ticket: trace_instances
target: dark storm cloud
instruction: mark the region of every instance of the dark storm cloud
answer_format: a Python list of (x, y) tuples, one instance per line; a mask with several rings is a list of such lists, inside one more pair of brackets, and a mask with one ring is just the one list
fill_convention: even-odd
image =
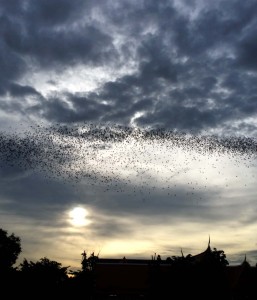
[[(4, 94), (8, 91), (8, 88), (9, 80), (16, 80), (19, 76), (23, 74), (23, 71), (25, 67), (25, 64), (23, 60), (20, 56), (15, 53), (10, 53), (6, 46), (3, 42), (4, 41), (0, 40), (0, 91), (0, 96)], [(1, 19), (0, 22), (1, 24)]]
[(16, 97), (23, 97), (29, 95), (36, 95), (36, 96), (40, 95), (33, 87), (29, 86), (23, 86), (18, 84), (12, 83), (9, 86), (9, 92), (11, 96)]
[[(44, 114), (47, 119), (53, 121), (54, 123), (59, 122), (66, 123), (79, 122), (88, 121), (86, 122), (96, 121), (100, 121), (103, 114), (107, 113), (110, 109), (110, 105), (104, 104), (98, 101), (97, 97), (92, 94), (91, 93), (91, 97), (80, 95), (66, 93), (66, 94), (59, 95), (59, 97), (48, 98), (46, 104), (42, 106), (42, 110), (44, 110)], [(72, 106), (72, 109), (69, 107)], [(63, 101), (65, 97), (65, 101)]]
[[(256, 37), (257, 31), (256, 29), (257, 23), (256, 21), (253, 25), (254, 29), (250, 29), (242, 38), (242, 39), (239, 44), (238, 51), (238, 64), (243, 68), (249, 70), (256, 71), (257, 65), (257, 59), (255, 54), (257, 50), (257, 46)], [(255, 16), (257, 12), (257, 8), (256, 11)]]
[[(5, 87), (5, 83), (23, 77), (33, 64), (48, 69), (54, 66), (60, 69), (65, 68), (65, 66), (75, 65), (81, 63), (92, 65), (108, 64), (115, 53), (112, 43), (112, 39), (108, 33), (104, 33), (91, 22), (91, 6), (90, 2), (80, 1), (19, 1), (19, 3), (12, 1), (1, 1), (0, 20), (0, 33), (1, 37), (0, 50), (0, 66), (1, 92)], [(82, 25), (79, 22), (83, 19)]]
[[(11, 1), (2, 1), (1, 13), (0, 76), (0, 92), (4, 102), (8, 91), (11, 97), (29, 97), (32, 93), (38, 100), (36, 105), (28, 109), (28, 114), (54, 122), (70, 123), (88, 121), (117, 123), (130, 126), (131, 121), (140, 126), (156, 126), (187, 131), (200, 132), (211, 129), (233, 128), (238, 120), (242, 120), (242, 124), (237, 126), (246, 130), (242, 133), (254, 134), (256, 125), (244, 120), (255, 115), (257, 99), (255, 84), (256, 80), (256, 38), (256, 22), (255, 18), (257, 6), (255, 1), (220, 1), (213, 3), (204, 3), (200, 9), (195, 1), (190, 8), (196, 11), (193, 17), (182, 11), (171, 1), (141, 1), (137, 2), (127, 1), (115, 4), (111, 2), (73, 1), (20, 1), (17, 6)], [(27, 76), (33, 68), (58, 72), (76, 66), (112, 66), (113, 70), (127, 63), (134, 63), (134, 71), (106, 81), (94, 91), (75, 93), (58, 90), (53, 94), (42, 97), (35, 87), (21, 84), (19, 80)], [(11, 111), (21, 111), (17, 98)], [(184, 8), (189, 9), (189, 5), (185, 1)], [(8, 112), (9, 106), (1, 106)]]
[(79, 31), (73, 28), (69, 29), (55, 31), (51, 29), (50, 30), (46, 29), (41, 32), (41, 30), (37, 31), (29, 32), (27, 37), (24, 37), (23, 45), (14, 45), (5, 38), (8, 45), (11, 50), (34, 58), (36, 63), (39, 63), (41, 68), (52, 68), (55, 63), (57, 68), (62, 68), (68, 65), (75, 65), (81, 63), (97, 65), (104, 64), (112, 58), (111, 54), (112, 50), (111, 40), (107, 35), (102, 33), (95, 27), (86, 25), (81, 27)]

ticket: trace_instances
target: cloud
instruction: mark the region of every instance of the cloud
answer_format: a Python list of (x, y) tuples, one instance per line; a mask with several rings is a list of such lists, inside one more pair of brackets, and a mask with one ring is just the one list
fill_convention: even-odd
[[(248, 124), (249, 135), (255, 131), (256, 124), (249, 123), (249, 117), (254, 116), (256, 92), (253, 83), (256, 79), (256, 73), (248, 74), (247, 70), (254, 70), (254, 48), (255, 24), (254, 13), (256, 4), (252, 1), (231, 3), (223, 1), (201, 5), (195, 4), (194, 13), (190, 15), (187, 2), (179, 5), (171, 1), (166, 1), (161, 4), (154, 2), (141, 2), (136, 7), (134, 2), (125, 2), (115, 5), (103, 2), (97, 3), (76, 1), (72, 4), (68, 1), (63, 1), (61, 6), (58, 1), (39, 1), (36, 5), (33, 1), (21, 2), (18, 7), (3, 1), (2, 12), (2, 39), (0, 51), (1, 79), (0, 90), (4, 102), (8, 91), (9, 98), (16, 98), (14, 106), (10, 104), (2, 105), (2, 110), (23, 114), (25, 109), (19, 103), (33, 94), (37, 99), (37, 104), (28, 107), (30, 116), (34, 119), (43, 118), (48, 121), (69, 123), (86, 121), (119, 123), (124, 125), (155, 126), (195, 132), (226, 130), (228, 122), (232, 128), (240, 118), (243, 124)], [(81, 65), (93, 68), (107, 65), (116, 71), (122, 64), (128, 66), (130, 71), (112, 79), (103, 79), (97, 90), (75, 92), (58, 90), (57, 77), (48, 78), (45, 83), (54, 82), (55, 92), (44, 92), (25, 81), (30, 72), (50, 72), (57, 74), (63, 70), (67, 73), (70, 68)]]

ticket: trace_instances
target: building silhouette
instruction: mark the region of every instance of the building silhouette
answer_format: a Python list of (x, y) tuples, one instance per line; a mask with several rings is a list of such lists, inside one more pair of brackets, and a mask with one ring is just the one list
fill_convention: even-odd
[(250, 266), (245, 257), (242, 263), (236, 266), (229, 266), (225, 258), (224, 251), (219, 251), (215, 248), (211, 249), (210, 238), (206, 249), (200, 253), (193, 256), (189, 255), (185, 256), (181, 249), (181, 256), (169, 258), (162, 260), (160, 256), (155, 255), (150, 259), (129, 259), (124, 257), (120, 259), (99, 258), (96, 263), (94, 270), (95, 286), (94, 299), (108, 299), (113, 296), (116, 299), (173, 299), (174, 295), (178, 295), (176, 299), (188, 299), (194, 297), (198, 299), (214, 299), (218, 300), (227, 299), (231, 300), (252, 299), (257, 299), (257, 278), (256, 267)]

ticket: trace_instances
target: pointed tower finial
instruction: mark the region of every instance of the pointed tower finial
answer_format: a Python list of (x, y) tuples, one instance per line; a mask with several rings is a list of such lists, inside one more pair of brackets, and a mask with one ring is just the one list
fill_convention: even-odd
[(250, 265), (248, 261), (247, 263), (246, 253), (245, 256), (243, 263), (242, 261), (242, 266), (247, 267), (251, 266)]
[(210, 248), (210, 233), (209, 235), (208, 248)]

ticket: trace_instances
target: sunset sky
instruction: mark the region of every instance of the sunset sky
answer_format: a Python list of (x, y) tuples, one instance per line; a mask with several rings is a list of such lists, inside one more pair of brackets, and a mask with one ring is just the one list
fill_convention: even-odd
[(254, 266), (257, 262), (257, 82), (257, 0), (223, 0), (219, 1), (181, 0), (144, 0), (93, 0), (0, 0), (0, 228), (21, 237), (22, 251), (18, 263), (24, 259), (36, 261), (45, 256), (72, 268), (80, 268), (81, 254), (84, 250), (88, 253), (94, 252), (102, 257), (150, 258), (156, 252), (163, 257), (185, 254), (197, 254), (205, 250), (210, 236), (211, 246), (224, 250), (231, 265), (241, 263), (245, 258)]

